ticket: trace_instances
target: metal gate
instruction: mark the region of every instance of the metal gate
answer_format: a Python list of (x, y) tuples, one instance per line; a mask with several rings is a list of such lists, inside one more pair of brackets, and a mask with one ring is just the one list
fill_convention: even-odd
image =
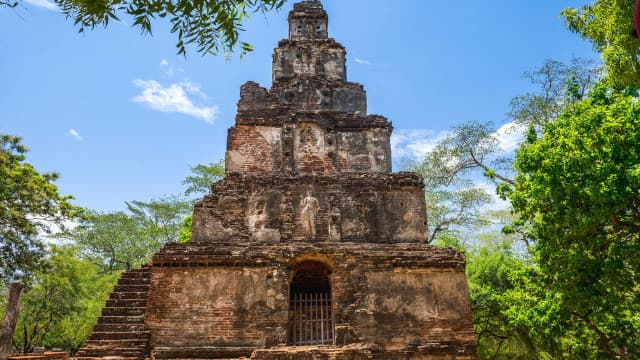
[(291, 310), (289, 341), (291, 345), (333, 344), (334, 336), (334, 325), (332, 313), (331, 296), (330, 292), (302, 292), (291, 294), (290, 312)]

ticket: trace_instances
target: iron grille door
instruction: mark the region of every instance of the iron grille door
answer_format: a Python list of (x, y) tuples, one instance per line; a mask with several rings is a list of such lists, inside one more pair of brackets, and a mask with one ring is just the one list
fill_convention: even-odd
[(334, 324), (333, 320), (330, 293), (320, 292), (305, 293), (292, 293), (290, 308), (291, 309), (289, 343), (294, 345), (332, 344), (334, 337)]

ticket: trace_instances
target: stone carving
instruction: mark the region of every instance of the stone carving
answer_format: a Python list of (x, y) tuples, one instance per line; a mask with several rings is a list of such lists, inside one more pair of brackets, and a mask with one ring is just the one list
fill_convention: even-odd
[(268, 224), (272, 220), (269, 213), (267, 197), (263, 195), (253, 196), (249, 201), (249, 204), (246, 217), (247, 225), (251, 234), (260, 242), (273, 243), (279, 243), (281, 238), (280, 232), (278, 229), (268, 228)]
[(359, 202), (350, 197), (343, 201), (343, 210), (341, 224), (341, 233), (343, 238), (348, 238), (350, 239), (363, 237), (366, 229), (365, 224), (361, 221), (362, 213)]
[(328, 228), (329, 240), (335, 242), (339, 242), (341, 239), (340, 227), (341, 225), (341, 214), (340, 209), (337, 205), (333, 205), (330, 210), (329, 215), (329, 221)]
[(317, 199), (312, 196), (310, 192), (307, 192), (306, 196), (302, 199), (301, 204), (301, 218), (305, 232), (311, 239), (316, 239), (316, 219), (317, 213), (319, 209), (319, 203)]

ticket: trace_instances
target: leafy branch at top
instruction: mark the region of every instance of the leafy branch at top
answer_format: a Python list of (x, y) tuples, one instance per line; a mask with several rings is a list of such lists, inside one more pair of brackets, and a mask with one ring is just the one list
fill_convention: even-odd
[(261, 13), (280, 8), (286, 0), (54, 0), (66, 16), (74, 21), (80, 32), (100, 26), (108, 27), (110, 21), (119, 21), (123, 15), (133, 18), (132, 27), (139, 27), (143, 34), (152, 34), (154, 23), (159, 19), (167, 18), (171, 25), (171, 32), (177, 35), (177, 54), (186, 56), (188, 45), (196, 46), (196, 51), (202, 54), (224, 54), (227, 58), (239, 43), (242, 56), (252, 50), (252, 45), (239, 41), (239, 33), (244, 30), (241, 22), (257, 11)]

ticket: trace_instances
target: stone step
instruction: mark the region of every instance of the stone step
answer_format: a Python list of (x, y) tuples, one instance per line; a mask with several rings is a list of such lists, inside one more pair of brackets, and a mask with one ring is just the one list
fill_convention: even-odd
[(135, 277), (132, 277), (128, 278), (120, 278), (118, 281), (118, 285), (149, 285), (150, 283), (150, 278)]
[(105, 348), (139, 348), (144, 349), (148, 343), (148, 339), (102, 339), (100, 340), (87, 340), (85, 343), (84, 349)]
[(153, 352), (153, 357), (156, 359), (192, 359), (233, 359), (246, 358), (250, 357), (255, 348), (253, 347), (211, 347), (204, 346), (200, 347), (154, 347)]
[(147, 293), (149, 289), (149, 284), (135, 285), (123, 285), (117, 284), (114, 288), (113, 292), (123, 293), (136, 292), (143, 292)]
[(149, 280), (151, 276), (151, 272), (147, 272), (149, 273), (123, 273), (120, 278), (120, 280), (126, 279), (139, 280)]
[[(108, 359), (113, 360), (140, 360), (140, 357), (136, 356), (137, 357), (124, 357), (116, 356), (118, 357), (110, 356), (112, 357), (107, 357)], [(72, 359), (77, 360), (107, 360), (101, 357), (79, 357), (77, 356)]]
[(106, 307), (146, 307), (146, 298), (142, 299), (134, 299), (118, 298), (116, 299), (111, 299), (107, 300), (106, 305)]
[(151, 279), (151, 272), (147, 273), (129, 274), (128, 273), (122, 274), (119, 280), (136, 280), (147, 281)]
[(132, 357), (137, 359), (143, 355), (146, 349), (142, 348), (111, 348), (93, 347), (91, 348), (84, 348), (80, 349), (77, 353), (77, 357), (96, 357), (100, 358), (107, 357), (112, 357), (116, 356), (121, 357)]
[(97, 323), (100, 324), (144, 324), (144, 315), (139, 316), (100, 316)]
[(149, 293), (145, 291), (143, 292), (113, 292), (110, 296), (110, 300), (125, 299), (146, 299), (148, 294)]
[(102, 316), (139, 316), (144, 315), (146, 308), (144, 307), (104, 307), (102, 311)]
[(94, 326), (93, 331), (96, 332), (127, 332), (134, 333), (140, 331), (148, 331), (147, 327), (143, 323), (137, 324), (139, 323), (133, 324), (120, 323), (114, 324), (115, 323), (101, 324), (99, 323)]
[(142, 330), (140, 331), (116, 331), (106, 332), (94, 331), (91, 335), (89, 340), (115, 340), (138, 339), (150, 339), (150, 330)]
[(148, 353), (148, 348), (150, 336), (150, 332), (144, 324), (144, 316), (149, 288), (151, 271), (151, 267), (147, 266), (140, 269), (135, 269), (122, 273), (118, 282), (106, 303), (90, 337), (76, 355), (76, 360), (103, 360), (108, 359), (131, 360), (139, 360), (145, 358)]
[(123, 274), (134, 274), (147, 273), (151, 271), (151, 267), (142, 267), (144, 268), (133, 269), (123, 272)]

